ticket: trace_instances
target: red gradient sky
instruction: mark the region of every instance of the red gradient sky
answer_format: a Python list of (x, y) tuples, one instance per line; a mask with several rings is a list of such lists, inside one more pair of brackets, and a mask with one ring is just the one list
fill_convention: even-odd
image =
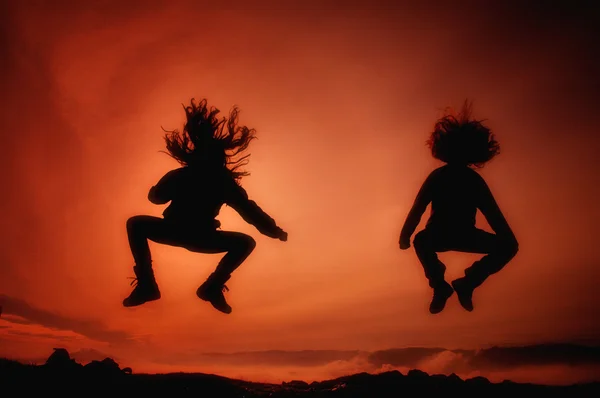
[[(105, 1), (74, 6), (63, 2), (2, 2), (2, 155), (0, 166), (3, 216), (0, 231), (0, 293), (5, 302), (0, 331), (0, 355), (24, 357), (45, 356), (51, 347), (93, 348), (150, 361), (153, 354), (169, 358), (175, 367), (181, 352), (280, 349), (378, 349), (408, 346), (476, 347), (556, 341), (599, 340), (600, 324), (597, 308), (600, 254), (596, 240), (598, 221), (598, 61), (593, 58), (593, 13), (573, 6), (526, 6), (504, 1), (493, 7), (476, 1), (450, 6), (443, 2), (407, 6), (368, 2), (279, 2), (237, 6), (232, 3)], [(225, 112), (235, 103), (241, 107), (241, 122), (257, 129), (259, 139), (251, 144), (250, 176), (242, 182), (252, 197), (290, 233), (286, 244), (263, 236), (227, 207), (220, 216), (224, 228), (249, 233), (259, 242), (256, 250), (230, 280), (228, 298), (235, 311), (227, 317), (196, 298), (195, 290), (216, 265), (220, 255), (200, 255), (152, 243), (155, 267), (163, 299), (136, 309), (123, 308), (120, 301), (129, 293), (132, 262), (125, 233), (125, 219), (134, 214), (160, 215), (164, 208), (146, 201), (148, 188), (177, 163), (163, 153), (162, 128), (180, 128), (184, 118), (181, 102), (204, 97)], [(421, 182), (437, 164), (423, 143), (444, 106), (459, 105), (466, 97), (474, 100), (475, 117), (486, 118), (502, 145), (502, 154), (482, 171), (521, 244), (518, 256), (475, 295), (476, 311), (464, 312), (453, 298), (444, 313), (432, 317), (427, 310), (431, 293), (413, 249), (403, 252), (397, 248), (398, 233)], [(477, 255), (445, 253), (449, 277), (457, 277)], [(14, 300), (22, 300), (44, 313), (10, 311)]]

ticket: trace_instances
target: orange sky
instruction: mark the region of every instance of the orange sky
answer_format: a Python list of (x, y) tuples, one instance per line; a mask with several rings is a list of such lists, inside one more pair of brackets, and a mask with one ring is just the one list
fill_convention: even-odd
[[(460, 6), (386, 6), (370, 1), (362, 5), (296, 2), (238, 6), (200, 6), (195, 2), (102, 2), (95, 6), (54, 6), (15, 1), (2, 3), (1, 83), (4, 157), (0, 159), (3, 218), (0, 258), (0, 292), (6, 314), (0, 322), (0, 355), (27, 357), (46, 356), (51, 347), (94, 348), (151, 363), (156, 354), (178, 367), (181, 352), (318, 349), (378, 349), (408, 346), (476, 347), (554, 341), (599, 340), (600, 322), (596, 308), (600, 253), (595, 238), (599, 218), (597, 165), (593, 162), (598, 150), (598, 61), (592, 58), (592, 19), (589, 10), (508, 5), (485, 9), (475, 1)], [(257, 129), (259, 139), (251, 144), (250, 176), (242, 182), (250, 194), (290, 235), (286, 244), (263, 236), (227, 207), (220, 216), (224, 228), (252, 234), (259, 246), (228, 283), (233, 314), (225, 316), (195, 297), (195, 290), (217, 264), (220, 255), (203, 255), (151, 244), (162, 300), (133, 309), (122, 308), (121, 301), (129, 292), (132, 261), (125, 233), (125, 219), (134, 214), (160, 215), (164, 208), (146, 201), (147, 189), (177, 163), (163, 153), (162, 128), (180, 128), (185, 117), (180, 103), (204, 97), (225, 112), (235, 103), (241, 107), (241, 122)], [(474, 313), (462, 311), (453, 297), (444, 313), (432, 317), (427, 310), (431, 293), (413, 249), (401, 253), (397, 246), (398, 233), (421, 182), (437, 164), (423, 145), (435, 119), (446, 105), (459, 105), (466, 97), (474, 100), (475, 117), (487, 118), (502, 146), (502, 154), (482, 171), (520, 242), (520, 252), (510, 264), (476, 293)], [(450, 278), (458, 276), (477, 255), (443, 254)]]

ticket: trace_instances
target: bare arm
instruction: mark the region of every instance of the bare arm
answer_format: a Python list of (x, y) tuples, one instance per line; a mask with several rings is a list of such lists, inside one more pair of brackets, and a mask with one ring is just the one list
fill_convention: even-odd
[(255, 226), (259, 232), (272, 238), (279, 239), (283, 241), (287, 240), (287, 234), (279, 227), (277, 225), (274, 219), (272, 218), (257, 205), (254, 201), (249, 199), (247, 192), (240, 186), (234, 182), (234, 186), (232, 187), (228, 196), (227, 204), (237, 211), (244, 220), (250, 224)]
[(434, 173), (431, 173), (427, 178), (421, 187), (411, 208), (408, 214), (402, 229), (401, 232), (399, 241), (401, 249), (407, 249), (410, 245), (410, 239), (416, 228), (420, 222), (421, 218), (432, 198), (432, 191), (434, 179)]
[(173, 195), (173, 188), (177, 174), (177, 170), (171, 170), (162, 177), (157, 183), (157, 184), (150, 188), (148, 195), (149, 201), (153, 203), (158, 205), (167, 203), (172, 199)]

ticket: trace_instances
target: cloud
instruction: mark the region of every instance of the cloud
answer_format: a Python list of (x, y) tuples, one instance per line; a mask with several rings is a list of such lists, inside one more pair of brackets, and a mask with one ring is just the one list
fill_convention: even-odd
[(489, 370), (500, 370), (526, 366), (549, 365), (575, 365), (600, 364), (600, 347), (571, 344), (543, 344), (518, 347), (495, 347), (478, 350), (450, 350), (443, 348), (414, 347), (389, 349), (371, 352), (352, 350), (309, 350), (293, 351), (277, 350), (225, 353), (209, 353), (190, 351), (173, 354), (155, 359), (155, 363), (174, 364), (202, 364), (244, 366), (280, 366), (313, 367), (353, 361), (361, 357), (361, 363), (368, 364), (369, 371), (385, 367), (390, 368), (426, 368), (430, 371), (444, 373), (468, 369)]
[[(2, 314), (2, 319), (14, 324), (27, 325), (35, 324), (32, 322), (19, 316), (10, 314)], [(0, 295), (0, 299), (4, 296)]]
[(525, 365), (529, 366), (542, 365), (569, 365), (600, 364), (600, 347), (594, 347), (569, 344), (544, 344), (538, 345), (519, 347), (494, 347), (487, 349), (478, 351), (470, 360), (470, 366), (481, 369), (507, 369)]
[(413, 366), (423, 359), (440, 353), (447, 350), (443, 348), (433, 348), (411, 347), (410, 348), (390, 349), (372, 352), (369, 356), (369, 362), (376, 366), (388, 365), (404, 367), (407, 366)]
[[(250, 365), (267, 366), (297, 366), (308, 367), (324, 365), (338, 361), (349, 361), (361, 354), (361, 351), (321, 350), (308, 350), (294, 351), (270, 350), (268, 351), (245, 352), (231, 353), (189, 353), (185, 356), (192, 361), (200, 361), (208, 363), (217, 364), (237, 365), (242, 366)], [(182, 355), (177, 357), (182, 360)]]
[(106, 358), (111, 358), (119, 363), (121, 360), (121, 358), (117, 356), (104, 353), (104, 352), (94, 349), (88, 349), (86, 348), (76, 351), (70, 353), (71, 358), (72, 358), (78, 362), (83, 364), (88, 363), (94, 360), (102, 360)]
[(413, 369), (419, 369), (431, 374), (456, 374), (462, 378), (469, 378), (477, 376), (483, 376), (495, 382), (500, 382), (507, 379), (518, 382), (549, 384), (569, 384), (594, 381), (599, 381), (600, 359), (600, 347), (571, 344), (540, 344), (518, 347), (494, 347), (478, 350), (448, 350), (440, 348), (410, 348), (385, 350), (374, 353), (370, 356), (371, 363), (380, 367), (378, 371), (397, 370), (404, 372)]
[(101, 323), (96, 321), (88, 320), (81, 320), (67, 317), (35, 307), (24, 300), (0, 294), (0, 302), (3, 308), (3, 314), (2, 319), (12, 323), (25, 324), (36, 324), (53, 329), (66, 330), (74, 332), (93, 340), (115, 344), (117, 343), (132, 342), (133, 336), (123, 331), (111, 330)]
[(422, 358), (412, 365), (412, 367), (417, 368), (432, 374), (449, 374), (453, 373), (458, 374), (468, 374), (473, 370), (469, 365), (468, 361), (470, 353), (466, 352), (443, 350), (432, 355)]
[[(547, 344), (521, 347), (495, 347), (479, 350), (450, 350), (443, 348), (414, 347), (383, 350), (373, 352), (332, 350), (281, 351), (277, 350), (230, 353), (213, 353), (187, 352), (154, 359), (153, 363), (163, 371), (180, 371), (212, 373), (240, 379), (278, 383), (295, 379), (300, 379), (308, 382), (325, 380), (363, 372), (376, 373), (395, 370), (405, 373), (412, 369), (418, 369), (431, 374), (455, 374), (464, 379), (482, 375), (496, 382), (507, 379), (522, 382), (533, 382), (545, 384), (568, 384), (598, 380), (597, 371), (600, 367), (600, 347), (566, 344)], [(154, 372), (150, 368), (145, 371)]]
[(46, 338), (61, 341), (67, 341), (72, 340), (76, 338), (76, 336), (62, 335), (53, 334), (49, 333), (38, 333), (26, 331), (16, 330), (8, 330), (7, 333), (9, 335), (13, 335), (27, 337)]
[(424, 348), (416, 347), (397, 349), (391, 349), (373, 352), (369, 357), (370, 362), (377, 366), (387, 365), (403, 367), (413, 367), (428, 364), (439, 366), (443, 363), (447, 366), (457, 366), (457, 360), (471, 368), (491, 370), (508, 369), (523, 366), (530, 366), (556, 364), (573, 365), (600, 364), (600, 347), (571, 344), (540, 344), (536, 345), (513, 347), (494, 347), (478, 350), (449, 350), (442, 348)]

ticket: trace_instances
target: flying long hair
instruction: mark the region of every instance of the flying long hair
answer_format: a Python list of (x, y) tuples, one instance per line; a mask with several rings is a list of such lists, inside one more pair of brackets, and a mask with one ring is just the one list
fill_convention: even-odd
[(177, 130), (168, 131), (163, 129), (166, 133), (164, 137), (168, 154), (182, 165), (188, 165), (201, 162), (208, 162), (228, 169), (236, 180), (250, 173), (239, 169), (247, 164), (250, 154), (242, 155), (254, 137), (256, 131), (245, 126), (238, 125), (238, 119), (239, 109), (234, 106), (230, 112), (229, 117), (218, 118), (219, 109), (212, 107), (208, 107), (206, 98), (198, 102), (193, 97), (189, 106), (183, 105), (187, 119), (182, 133)]
[(465, 101), (460, 111), (455, 113), (452, 109), (447, 109), (445, 115), (436, 121), (433, 131), (426, 143), (430, 147), (433, 157), (447, 163), (460, 164), (480, 168), (500, 153), (500, 147), (491, 129), (484, 125), (484, 121), (471, 118), (472, 106), (471, 102)]

